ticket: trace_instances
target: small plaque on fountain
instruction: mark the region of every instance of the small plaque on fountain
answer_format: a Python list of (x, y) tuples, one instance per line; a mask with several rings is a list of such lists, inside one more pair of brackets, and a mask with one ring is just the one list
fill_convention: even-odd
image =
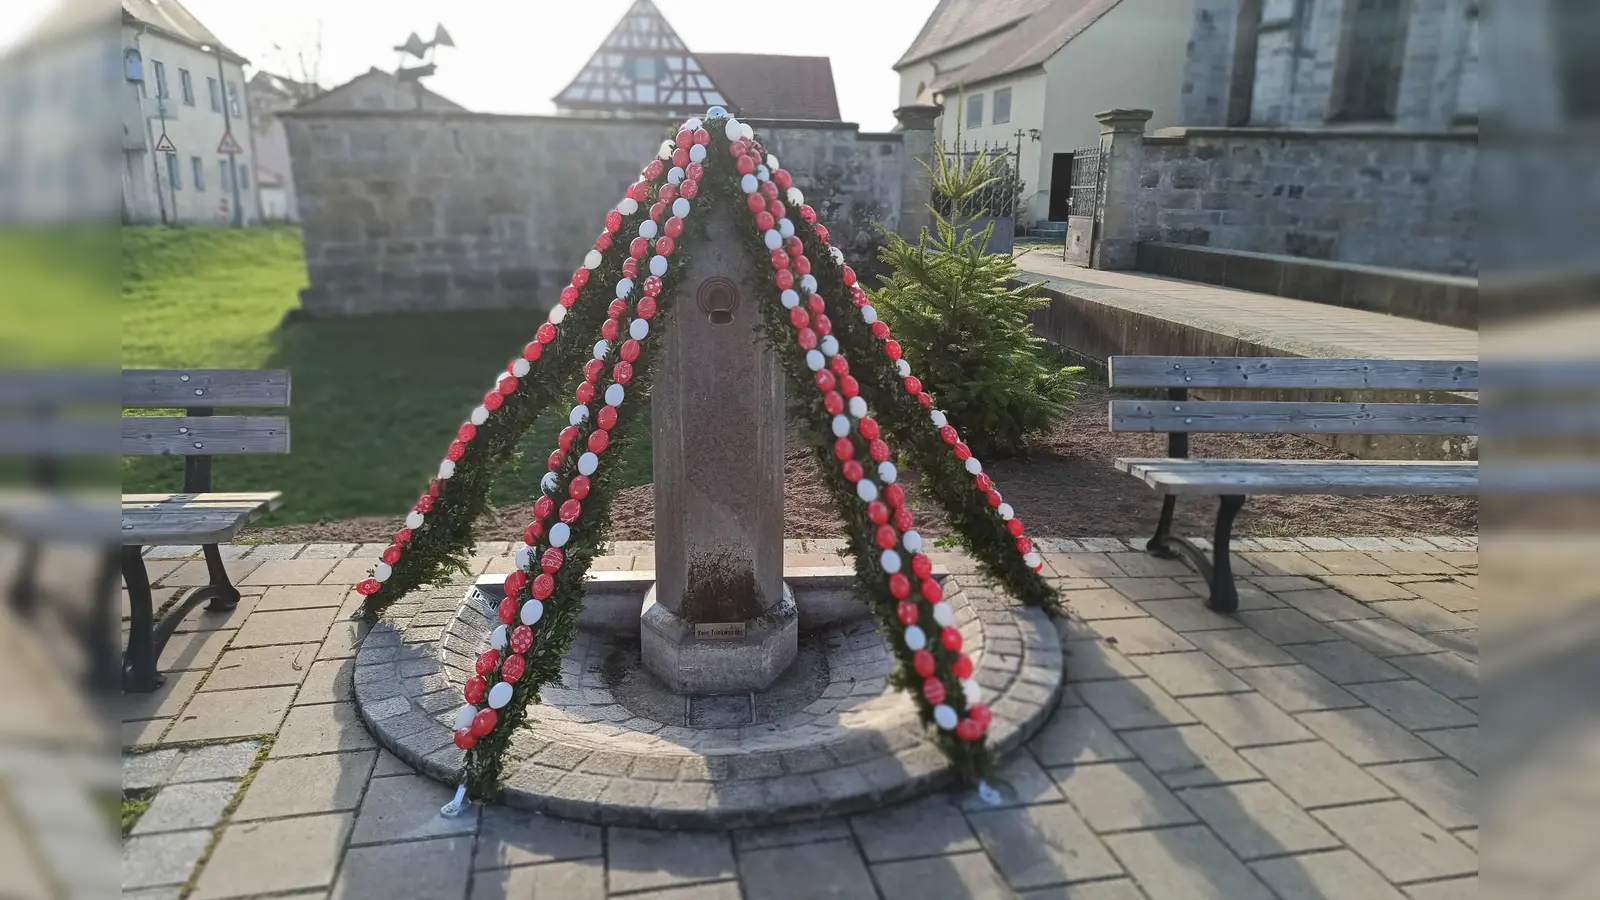
[(744, 637), (746, 632), (746, 625), (742, 622), (734, 622), (732, 623), (695, 623), (695, 637), (702, 639), (735, 639)]

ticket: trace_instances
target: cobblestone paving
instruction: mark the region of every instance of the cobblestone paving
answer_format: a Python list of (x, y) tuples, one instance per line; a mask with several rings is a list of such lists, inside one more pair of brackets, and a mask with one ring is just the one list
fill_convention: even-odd
[[(1239, 541), (1240, 613), (1225, 617), (1204, 609), (1199, 579), (1179, 562), (1151, 559), (1132, 542), (1108, 538), (1038, 541), (1073, 613), (1059, 626), (1069, 686), (1046, 728), (1005, 764), (1009, 790), (1000, 806), (986, 806), (970, 793), (942, 793), (870, 813), (775, 828), (694, 833), (586, 825), (491, 806), (448, 820), (436, 815), (450, 792), (374, 746), (351, 703), (354, 656), (366, 628), (348, 619), (359, 599), (347, 591), (381, 548), (323, 545), (232, 547), (229, 566), (247, 598), (232, 613), (193, 612), (162, 654), (168, 684), (153, 695), (124, 699), (123, 744), (144, 754), (165, 747), (276, 735), (271, 750), (200, 871), (191, 897), (486, 898), (920, 898), (1323, 898), (1362, 900), (1472, 895), (1477, 874), (1477, 546), (1470, 538), (1259, 539)], [(163, 589), (197, 582), (196, 548), (154, 548), (148, 555), (152, 578)], [(625, 544), (606, 565), (629, 568), (649, 547)], [(794, 554), (828, 556), (838, 544), (793, 541)], [(506, 566), (501, 545), (477, 558), (480, 571)], [(950, 555), (938, 561), (958, 576), (972, 573), (971, 561)]]

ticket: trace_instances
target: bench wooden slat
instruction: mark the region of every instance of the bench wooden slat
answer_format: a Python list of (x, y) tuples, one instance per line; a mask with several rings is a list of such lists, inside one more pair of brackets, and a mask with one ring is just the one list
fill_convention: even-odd
[(122, 408), (263, 407), (283, 408), (290, 406), (290, 376), (286, 370), (125, 370), (122, 374)]
[(1469, 435), (1478, 434), (1478, 406), (1474, 404), (1423, 404), (1249, 401), (1169, 401), (1119, 400), (1110, 402), (1110, 430), (1114, 432), (1136, 432), (1342, 434)]
[(1334, 460), (1309, 461), (1213, 459), (1122, 458), (1115, 461), (1116, 468), (1142, 480), (1161, 494), (1202, 495), (1239, 494), (1322, 494), (1345, 495), (1430, 494), (1471, 495), (1478, 491), (1478, 463), (1469, 462), (1360, 461)]
[(1108, 360), (1109, 384), (1115, 388), (1177, 388), (1350, 389), (1447, 390), (1478, 391), (1479, 373), (1477, 361), (1361, 359), (1336, 359), (1281, 357), (1211, 358), (1203, 357), (1115, 356)]
[(272, 416), (254, 417), (130, 417), (122, 418), (121, 454), (126, 455), (213, 455), (239, 453), (288, 453), (290, 448), (289, 423), (285, 417)]
[(281, 505), (281, 492), (262, 493), (138, 495), (123, 496), (121, 518), (121, 542), (126, 545), (201, 544), (228, 542), (247, 524)]

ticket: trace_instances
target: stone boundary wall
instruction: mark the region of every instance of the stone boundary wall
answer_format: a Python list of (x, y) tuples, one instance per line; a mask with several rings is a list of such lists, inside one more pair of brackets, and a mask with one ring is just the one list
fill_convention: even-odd
[(1461, 275), (1476, 275), (1478, 263), (1477, 133), (1411, 133), (1391, 131), (1173, 128), (1143, 138), (1136, 186), (1131, 199), (1139, 241), (1157, 241)]
[[(308, 283), (300, 298), (307, 314), (322, 316), (475, 309), (548, 308), (601, 229), (604, 216), (677, 123), (660, 120), (495, 115), (446, 111), (307, 110), (284, 114), (302, 216)], [(899, 229), (902, 207), (916, 207), (926, 199), (905, 200), (909, 170), (921, 168), (906, 158), (932, 139), (919, 133), (870, 134), (847, 122), (753, 122), (852, 258), (872, 259), (876, 222)]]

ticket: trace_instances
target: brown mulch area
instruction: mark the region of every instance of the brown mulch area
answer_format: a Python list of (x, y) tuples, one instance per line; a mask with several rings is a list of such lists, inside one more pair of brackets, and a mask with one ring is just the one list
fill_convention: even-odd
[[(1030, 535), (1138, 537), (1153, 530), (1160, 508), (1159, 496), (1137, 480), (1112, 468), (1116, 457), (1158, 457), (1166, 454), (1166, 435), (1112, 434), (1106, 430), (1106, 388), (1088, 385), (1074, 406), (1073, 416), (1050, 433), (1032, 439), (1027, 455), (986, 465), (1000, 489), (1026, 523)], [(1476, 498), (1419, 496), (1355, 497), (1297, 495), (1251, 497), (1237, 519), (1235, 534), (1253, 536), (1372, 535), (1469, 535), (1477, 532), (1478, 506)], [(838, 537), (841, 529), (808, 450), (793, 440), (786, 456), (785, 533), (791, 537)], [(1271, 459), (1338, 459), (1345, 455), (1294, 435), (1192, 435), (1191, 454), (1196, 457)], [(250, 530), (248, 539), (271, 542), (344, 541), (386, 541), (401, 524), (399, 515)], [(613, 540), (641, 540), (653, 538), (653, 491), (648, 485), (627, 489), (612, 502)], [(478, 525), (480, 540), (509, 540), (517, 537), (531, 516), (531, 504), (498, 508)], [(1217, 501), (1197, 498), (1178, 502), (1176, 529), (1181, 534), (1210, 535)], [(948, 528), (941, 510), (916, 506), (919, 531), (929, 536), (944, 536)]]

